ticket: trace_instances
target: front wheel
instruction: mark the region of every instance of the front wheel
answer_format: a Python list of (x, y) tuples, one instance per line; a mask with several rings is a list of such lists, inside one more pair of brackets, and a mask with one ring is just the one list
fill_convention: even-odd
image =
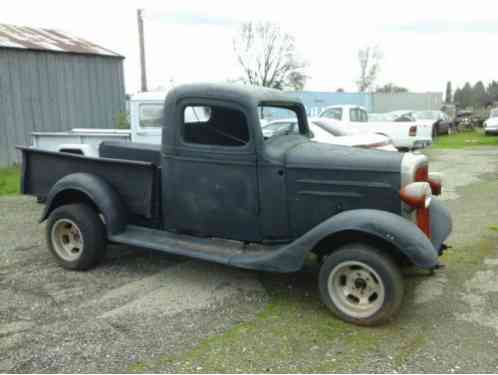
[(62, 267), (75, 270), (83, 270), (91, 268), (101, 260), (105, 254), (106, 244), (105, 226), (96, 211), (92, 208), (84, 204), (70, 204), (61, 206), (56, 209), (51, 213), (47, 224), (46, 231), (47, 244), (51, 252)]
[(382, 324), (392, 319), (400, 310), (404, 292), (403, 279), (399, 268), (392, 259), (374, 247), (360, 243), (346, 245), (330, 254), (325, 260), (320, 270), (319, 281), (319, 288), (322, 301), (335, 315), (345, 321), (360, 325), (370, 326)]

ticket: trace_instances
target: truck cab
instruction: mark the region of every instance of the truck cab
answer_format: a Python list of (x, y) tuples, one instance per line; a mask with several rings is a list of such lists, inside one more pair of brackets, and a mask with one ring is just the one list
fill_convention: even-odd
[[(90, 269), (103, 257), (107, 243), (119, 243), (226, 264), (231, 266), (268, 272), (296, 272), (302, 268), (306, 257), (312, 255), (319, 265), (319, 288), (322, 301), (341, 319), (361, 325), (372, 325), (387, 322), (399, 311), (403, 294), (402, 266), (408, 264), (432, 270), (439, 267), (438, 259), (445, 247), (444, 242), (451, 231), (451, 219), (447, 210), (435, 197), (442, 190), (439, 176), (429, 174), (427, 157), (421, 155), (392, 153), (313, 142), (310, 137), (305, 109), (301, 101), (276, 90), (224, 84), (197, 84), (180, 86), (170, 91), (164, 103), (161, 118), (162, 144), (158, 145), (116, 142), (102, 142), (98, 158), (22, 147), (23, 159), (22, 193), (44, 198), (45, 206), (41, 221), (47, 220), (47, 247), (62, 266), (71, 269)], [(281, 112), (284, 118), (295, 118), (300, 132), (264, 138), (259, 114), (266, 110)]]

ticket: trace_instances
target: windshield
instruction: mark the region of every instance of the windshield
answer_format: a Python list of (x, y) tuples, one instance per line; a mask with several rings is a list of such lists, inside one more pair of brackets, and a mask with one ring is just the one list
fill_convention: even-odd
[(269, 105), (260, 105), (258, 108), (259, 119), (262, 132), (265, 139), (273, 138), (278, 136), (301, 133), (299, 123), (297, 112), (293, 109)]
[(342, 120), (342, 108), (338, 107), (335, 107), (327, 109), (325, 111), (321, 113), (319, 117), (329, 118), (331, 119), (340, 120), (338, 121)]
[(498, 109), (493, 109), (490, 113), (490, 117), (498, 117)]

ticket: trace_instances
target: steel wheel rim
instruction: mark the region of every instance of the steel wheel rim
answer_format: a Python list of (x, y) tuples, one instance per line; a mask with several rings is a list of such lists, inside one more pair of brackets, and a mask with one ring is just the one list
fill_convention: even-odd
[(384, 302), (385, 296), (385, 287), (378, 273), (365, 263), (357, 261), (346, 261), (335, 266), (329, 276), (327, 285), (329, 295), (336, 307), (342, 312), (354, 318), (367, 318), (373, 315), (380, 310)]
[(53, 224), (51, 232), (51, 241), (54, 250), (61, 259), (69, 262), (77, 260), (81, 255), (83, 251), (83, 237), (79, 228), (72, 220), (66, 219), (59, 219)]

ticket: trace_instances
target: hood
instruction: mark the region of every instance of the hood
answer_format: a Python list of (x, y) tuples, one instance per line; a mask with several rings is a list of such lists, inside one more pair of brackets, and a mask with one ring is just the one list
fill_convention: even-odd
[[(286, 165), (289, 167), (296, 167), (326, 169), (336, 169), (353, 171), (358, 170), (372, 172), (385, 172), (400, 173), (400, 167), (402, 158), (402, 154), (398, 153), (387, 153), (382, 151), (370, 149), (354, 148), (340, 145), (336, 145), (314, 142), (306, 142), (297, 145), (289, 149), (286, 153)], [(341, 139), (346, 137), (337, 137)]]
[(285, 154), (287, 199), (289, 207), (289, 215), (292, 233), (299, 235), (307, 231), (332, 216), (343, 211), (368, 208), (391, 212), (397, 214), (401, 214), (401, 201), (399, 197), (399, 192), (401, 184), (401, 167), (402, 153), (388, 152), (312, 142), (303, 142), (288, 149)]

